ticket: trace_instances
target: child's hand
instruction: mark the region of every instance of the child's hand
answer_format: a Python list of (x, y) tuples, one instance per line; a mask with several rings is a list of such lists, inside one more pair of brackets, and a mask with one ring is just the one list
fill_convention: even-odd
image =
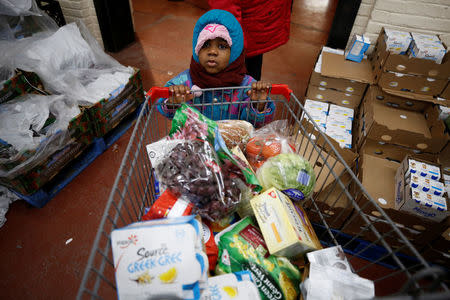
[(172, 85), (174, 86), (169, 86), (169, 91), (171, 92), (171, 96), (169, 98), (169, 102), (176, 103), (183, 103), (192, 100), (194, 97), (190, 90), (188, 86), (182, 85)]
[[(271, 83), (263, 80), (262, 81), (254, 82), (252, 83), (251, 90), (248, 92), (250, 97), (250, 100), (254, 101), (257, 100), (266, 100), (268, 95), (269, 89), (271, 87)], [(262, 111), (267, 103), (258, 103), (255, 105), (258, 111)]]

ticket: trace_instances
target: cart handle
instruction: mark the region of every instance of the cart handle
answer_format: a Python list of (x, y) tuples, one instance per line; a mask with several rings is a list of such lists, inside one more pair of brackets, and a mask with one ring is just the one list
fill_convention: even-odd
[[(147, 92), (146, 96), (148, 100), (150, 105), (154, 103), (156, 99), (163, 98), (168, 98), (171, 94), (168, 87), (153, 87)], [(268, 93), (278, 95), (283, 95), (287, 100), (288, 101), (290, 100), (290, 96), (293, 92), (288, 86), (287, 84), (272, 84), (270, 89)]]

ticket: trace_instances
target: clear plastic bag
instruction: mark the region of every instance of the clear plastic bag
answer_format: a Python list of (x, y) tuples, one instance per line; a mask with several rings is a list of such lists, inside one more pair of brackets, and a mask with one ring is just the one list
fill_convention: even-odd
[(230, 176), (233, 171), (234, 165), (230, 164), (219, 167), (219, 161), (217, 155), (208, 142), (200, 140), (186, 140), (181, 142), (171, 150), (156, 168), (156, 175), (161, 184), (171, 191), (176, 196), (180, 195), (192, 202), (195, 206), (194, 211), (204, 217), (212, 221), (216, 221), (234, 212), (241, 196), (241, 191), (236, 182), (237, 178)]
[(54, 32), (58, 30), (58, 26), (55, 21), (39, 8), (34, 0), (0, 0), (0, 40), (10, 40), (26, 38), (42, 32)]
[(128, 82), (134, 71), (131, 67), (126, 68), (93, 69), (72, 69), (62, 74), (52, 81), (47, 84), (47, 89), (55, 93), (63, 93), (74, 99), (81, 101), (92, 103), (98, 102), (100, 99), (109, 97), (111, 92), (119, 88), (123, 88)]
[(0, 106), (0, 177), (4, 177), (13, 178), (17, 175), (26, 171), (37, 165), (44, 159), (58, 150), (62, 149), (70, 139), (70, 135), (67, 129), (71, 119), (81, 113), (75, 102), (71, 101), (64, 96), (59, 95), (53, 96), (31, 95), (25, 95)]
[(68, 79), (83, 77), (86, 69), (91, 69), (94, 74), (100, 70), (104, 70), (113, 69), (120, 72), (130, 72), (130, 69), (123, 66), (110, 56), (103, 51), (82, 22), (67, 24), (54, 33), (49, 32), (45, 35), (20, 40), (13, 43), (9, 50), (14, 67), (27, 71), (37, 73), (42, 80), (47, 90), (55, 92), (68, 91), (73, 91), (73, 86), (69, 85)]
[(217, 124), (221, 135), (225, 142), (225, 143), (229, 150), (233, 149), (236, 145), (243, 149), (243, 147), (248, 141), (252, 136), (255, 130), (252, 124), (246, 121), (242, 120), (221, 120), (216, 122)]
[(280, 120), (278, 121), (274, 121), (255, 131), (254, 136), (247, 142), (245, 149), (245, 154), (250, 164), (255, 171), (264, 164), (267, 159), (282, 153), (295, 153), (295, 147), (289, 142), (289, 138), (283, 135), (282, 131), (288, 127), (286, 120)]

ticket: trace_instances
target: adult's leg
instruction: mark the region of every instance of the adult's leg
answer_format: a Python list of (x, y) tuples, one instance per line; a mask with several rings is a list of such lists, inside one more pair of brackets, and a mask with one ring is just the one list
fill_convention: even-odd
[(245, 61), (248, 74), (258, 81), (261, 80), (261, 74), (262, 66), (263, 54), (261, 54), (256, 56), (250, 57), (246, 57)]

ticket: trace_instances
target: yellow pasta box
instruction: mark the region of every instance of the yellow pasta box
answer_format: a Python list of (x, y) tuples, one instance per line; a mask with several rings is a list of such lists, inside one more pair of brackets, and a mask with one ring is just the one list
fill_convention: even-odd
[(289, 198), (277, 189), (271, 188), (265, 192), (251, 199), (251, 205), (260, 228), (267, 245), (269, 252), (274, 255), (294, 258), (311, 251), (317, 250), (322, 248), (318, 239), (304, 211), (301, 207), (295, 206)]

